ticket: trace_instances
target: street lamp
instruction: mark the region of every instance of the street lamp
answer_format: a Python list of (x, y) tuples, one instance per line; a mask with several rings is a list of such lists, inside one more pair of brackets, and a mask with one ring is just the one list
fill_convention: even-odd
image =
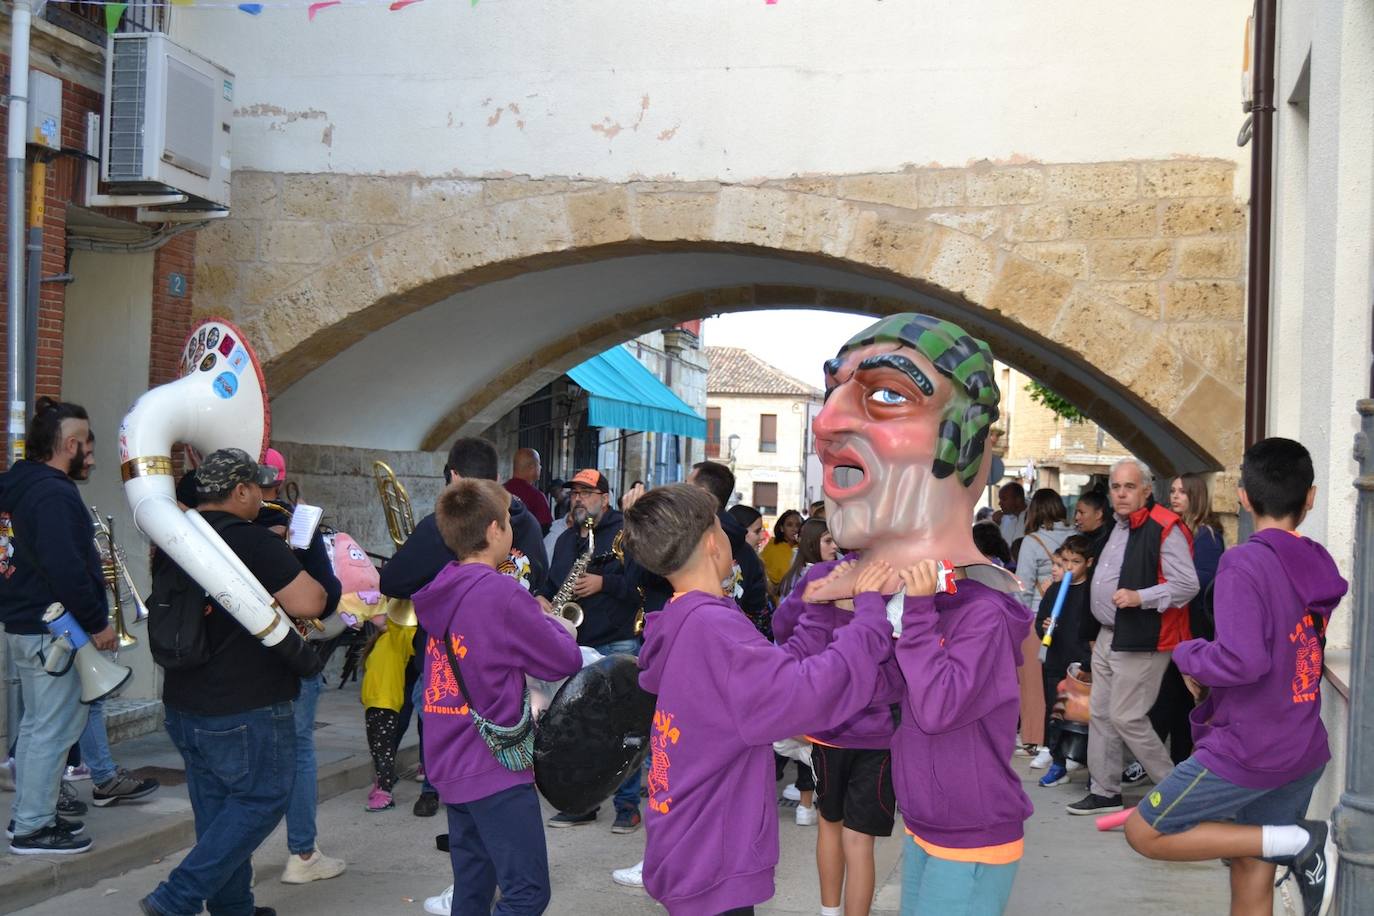
[(736, 455), (741, 439), (740, 434), (732, 434), (727, 438), (728, 456), (728, 462), (731, 470), (733, 473), (735, 463)]

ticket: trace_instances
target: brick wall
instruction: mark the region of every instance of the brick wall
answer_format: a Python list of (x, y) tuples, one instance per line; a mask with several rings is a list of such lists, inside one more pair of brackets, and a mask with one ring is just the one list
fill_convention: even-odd
[[(175, 238), (156, 253), (149, 385), (161, 384), (175, 377), (180, 347), (190, 327), (196, 233), (186, 233)], [(48, 162), (44, 196), (45, 206), (42, 276), (54, 276), (67, 272), (67, 209), (82, 193), (83, 160), (74, 156), (53, 154)], [(62, 375), (66, 284), (49, 283), (41, 285), (37, 353), (36, 396), (61, 396), (63, 381)], [(63, 79), (62, 146), (68, 149), (85, 149), (85, 115), (101, 111), (102, 96), (91, 88)], [(171, 296), (167, 277), (174, 272), (186, 278), (187, 288), (183, 297)], [(0, 348), (0, 384), (8, 405), (8, 362), (6, 348)], [(7, 282), (7, 235), (0, 229), (0, 284)], [(0, 85), (9, 85), (9, 56), (0, 54)], [(0, 308), (0, 337), (8, 337), (7, 313)], [(7, 199), (9, 191), (4, 172), (0, 168), (0, 199)], [(8, 442), (1, 439), (0, 468), (5, 464)], [(111, 210), (110, 215), (132, 219), (132, 210)], [(7, 431), (0, 423), (0, 437), (7, 437)], [(82, 278), (88, 282), (99, 282), (99, 278)], [(130, 329), (130, 333), (142, 333), (144, 329)], [(30, 164), (36, 154), (30, 151)]]

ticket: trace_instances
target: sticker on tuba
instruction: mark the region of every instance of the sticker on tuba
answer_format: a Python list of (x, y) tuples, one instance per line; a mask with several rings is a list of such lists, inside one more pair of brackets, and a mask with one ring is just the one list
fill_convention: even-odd
[(212, 384), (214, 392), (220, 397), (226, 400), (232, 398), (236, 394), (239, 383), (238, 377), (234, 373), (226, 371), (219, 374), (214, 380)]

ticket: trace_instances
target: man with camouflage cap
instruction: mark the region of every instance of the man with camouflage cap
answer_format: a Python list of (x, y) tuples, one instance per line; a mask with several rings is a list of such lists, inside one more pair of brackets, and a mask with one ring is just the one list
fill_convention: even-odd
[[(284, 816), (295, 773), (295, 728), (293, 706), (301, 684), (298, 675), (208, 596), (204, 624), (210, 659), (195, 667), (166, 670), (163, 695), (167, 730), (182, 756), (197, 829), (197, 843), (165, 881), (139, 903), (145, 914), (199, 913), (203, 906), (213, 912), (245, 912), (274, 916), (272, 909), (253, 906), (251, 855)], [(326, 606), (326, 590), (304, 570), (284, 539), (253, 522), (262, 507), (262, 487), (276, 481), (276, 469), (261, 465), (241, 449), (221, 449), (206, 456), (197, 470), (198, 512), (289, 616), (296, 618), (319, 618)], [(153, 560), (154, 579), (170, 560), (159, 550)]]

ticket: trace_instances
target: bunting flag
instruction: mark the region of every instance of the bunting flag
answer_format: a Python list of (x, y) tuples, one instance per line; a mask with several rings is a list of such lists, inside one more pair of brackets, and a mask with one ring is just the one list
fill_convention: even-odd
[(107, 5), (104, 10), (106, 23), (107, 33), (112, 34), (117, 30), (124, 12), (127, 7), (127, 3), (121, 2), (115, 2)]
[[(309, 21), (313, 22), (320, 11), (337, 6), (386, 6), (391, 13), (401, 11), (425, 0), (265, 0), (261, 2), (240, 2), (236, 0), (135, 0), (145, 7), (168, 7), (210, 9), (236, 9), (252, 16), (259, 16), (267, 9), (281, 10), (302, 9), (306, 10)], [(134, 0), (48, 0), (54, 3), (66, 5), (81, 3), (86, 6), (104, 7), (107, 32), (112, 34), (116, 32), (126, 10)], [(779, 0), (763, 0), (765, 5), (777, 5)], [(470, 6), (475, 9), (479, 0), (470, 0)]]

